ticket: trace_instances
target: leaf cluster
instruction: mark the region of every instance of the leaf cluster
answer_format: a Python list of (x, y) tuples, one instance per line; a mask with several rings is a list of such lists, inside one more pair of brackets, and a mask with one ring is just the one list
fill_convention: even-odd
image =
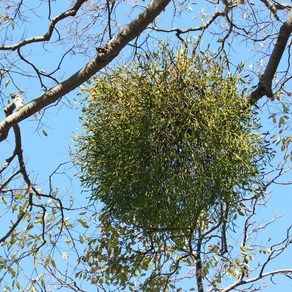
[(129, 222), (144, 228), (178, 229), (194, 228), (200, 213), (220, 208), (223, 204), (232, 208), (236, 207), (245, 190), (257, 183), (267, 150), (266, 143), (263, 137), (254, 112), (248, 105), (245, 95), (244, 80), (238, 71), (231, 73), (228, 69), (228, 62), (223, 55), (216, 56), (208, 51), (195, 55), (191, 54), (187, 49), (174, 50), (163, 44), (157, 51), (141, 55), (129, 66), (121, 65), (103, 75), (98, 75), (83, 91), (87, 96), (87, 104), (83, 109), (82, 121), (85, 132), (76, 139), (79, 148), (75, 155), (81, 170), (82, 184), (92, 192), (92, 198), (103, 202), (103, 211), (125, 223)]

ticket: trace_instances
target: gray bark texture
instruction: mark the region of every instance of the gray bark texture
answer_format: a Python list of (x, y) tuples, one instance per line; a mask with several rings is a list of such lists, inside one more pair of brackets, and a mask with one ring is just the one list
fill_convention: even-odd
[(276, 73), (276, 71), (281, 60), (290, 36), (292, 31), (292, 10), (288, 17), (286, 22), (282, 25), (279, 31), (278, 38), (268, 62), (267, 66), (264, 73), (261, 77), (257, 87), (252, 93), (250, 97), (251, 104), (254, 104), (261, 98), (265, 95), (270, 98), (273, 97), (272, 84), (273, 79)]

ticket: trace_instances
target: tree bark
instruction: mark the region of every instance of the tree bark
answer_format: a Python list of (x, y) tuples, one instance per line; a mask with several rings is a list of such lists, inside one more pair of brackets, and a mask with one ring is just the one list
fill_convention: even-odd
[(250, 95), (250, 104), (254, 104), (261, 98), (265, 95), (268, 97), (273, 97), (272, 84), (273, 79), (276, 73), (276, 71), (281, 60), (289, 38), (291, 34), (292, 30), (292, 10), (288, 17), (286, 22), (281, 26), (276, 43), (273, 50), (264, 73), (261, 77), (257, 87)]

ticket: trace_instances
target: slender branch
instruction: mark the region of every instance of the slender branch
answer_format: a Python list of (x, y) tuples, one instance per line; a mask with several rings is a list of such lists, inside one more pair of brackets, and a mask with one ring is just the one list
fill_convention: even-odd
[[(74, 278), (70, 276), (66, 273), (66, 274), (56, 267), (54, 269), (48, 265), (47, 269), (49, 270), (51, 275), (56, 279), (60, 286), (61, 287), (68, 287), (69, 290), (81, 292), (86, 292), (86, 290), (82, 290), (77, 284)], [(55, 271), (57, 271), (63, 278), (64, 276), (64, 280), (59, 276), (57, 275)], [(98, 285), (98, 288), (104, 290), (102, 291), (106, 291), (105, 289)]]
[[(290, 227), (287, 231), (287, 234), (285, 239), (281, 242), (270, 247), (271, 251), (267, 259), (262, 266), (261, 270), (260, 271), (259, 276), (262, 276), (264, 273), (264, 271), (269, 262), (276, 258), (277, 257), (284, 252), (287, 247), (292, 243), (290, 232), (290, 231), (292, 227), (291, 225)], [(284, 246), (281, 246), (282, 245)], [(278, 247), (279, 246), (281, 247)]]
[[(17, 156), (19, 161), (19, 172), (15, 172), (17, 173), (21, 173), (29, 189), (31, 188), (31, 182), (26, 171), (24, 162), (21, 144), (21, 136), (20, 129), (17, 123), (13, 127), (15, 135), (15, 148), (14, 152)], [(10, 227), (8, 233), (7, 231), (6, 235), (1, 238), (0, 239), (0, 243), (3, 242), (10, 236), (20, 223), (23, 218), (27, 212), (28, 207), (31, 205), (31, 199), (29, 199), (28, 202), (23, 210), (21, 210), (15, 223)]]
[[(21, 137), (21, 132), (18, 124), (14, 124), (13, 127), (15, 138), (15, 148), (12, 156), (7, 160), (6, 159), (6, 164), (9, 165), (12, 160), (17, 156), (18, 157), (19, 167), (19, 171), (15, 172), (6, 182), (6, 183), (1, 186), (1, 189), (11, 180), (13, 176), (17, 175), (19, 172), (23, 176), (24, 180), (26, 183), (29, 191), (27, 192), (29, 193), (31, 188), (32, 184), (26, 171), (23, 155)], [(27, 212), (28, 207), (31, 206), (31, 200), (32, 202), (31, 194), (29, 194), (29, 199), (28, 202), (23, 210), (21, 210), (15, 223), (13, 223), (6, 235), (1, 238), (0, 237), (0, 242), (4, 242), (13, 232), (17, 227)], [(12, 113), (15, 108), (15, 105), (12, 101), (5, 109), (6, 118), (7, 117), (9, 117)], [(1, 170), (3, 170), (8, 166), (4, 165)]]
[(41, 75), (45, 75), (42, 73), (41, 73), (33, 63), (26, 59), (24, 57), (21, 52), (20, 48), (18, 48), (17, 51), (20, 59), (32, 67), (36, 73), (40, 82), (42, 88), (47, 89), (47, 88), (42, 81)]
[(156, 31), (160, 32), (164, 32), (168, 33), (172, 32), (176, 32), (177, 35), (186, 34), (190, 32), (201, 31), (205, 31), (218, 17), (222, 16), (226, 16), (227, 12), (225, 10), (223, 11), (219, 11), (215, 12), (212, 16), (204, 25), (191, 28), (183, 29), (176, 28), (166, 29), (159, 28), (154, 25), (153, 26), (152, 28)]
[(13, 223), (11, 227), (10, 227), (8, 232), (1, 238), (0, 239), (0, 243), (4, 242), (8, 237), (9, 239), (9, 237), (17, 227), (25, 215), (27, 211), (27, 209), (29, 205), (30, 204), (27, 204), (24, 210), (22, 210), (19, 214), (17, 219), (15, 223)]
[(75, 16), (81, 7), (87, 0), (77, 0), (76, 4), (70, 9), (60, 14), (52, 19), (49, 25), (48, 30), (44, 35), (30, 38), (26, 39), (23, 40), (18, 43), (12, 45), (4, 46), (0, 46), (0, 50), (14, 50), (19, 49), (19, 48), (28, 44), (40, 42), (49, 41), (51, 37), (57, 23), (62, 20), (66, 18), (71, 16)]
[(259, 280), (269, 276), (273, 276), (277, 274), (286, 274), (284, 275), (292, 274), (292, 269), (284, 269), (280, 270), (276, 270), (264, 273), (253, 278), (251, 278), (247, 280), (241, 280), (241, 279), (235, 282), (231, 285), (223, 289), (219, 291), (222, 292), (234, 291), (234, 288), (239, 287), (237, 286), (243, 285), (250, 284), (258, 281)]
[[(265, 270), (269, 263), (283, 253), (292, 243), (290, 232), (292, 228), (292, 225), (287, 231), (286, 237), (280, 242), (271, 246), (271, 251), (268, 257), (265, 261), (261, 267), (259, 272), (255, 277), (248, 279), (244, 279), (244, 270), (236, 281), (229, 286), (223, 289), (217, 289), (221, 292), (225, 292), (232, 291), (239, 286), (253, 283), (267, 277), (271, 277), (277, 274), (288, 275), (286, 276), (292, 275), (292, 269), (287, 269), (277, 270), (265, 272)], [(251, 212), (245, 222), (244, 231), (244, 236), (242, 246), (246, 246), (246, 243), (250, 234), (253, 233), (257, 233), (261, 229), (265, 229), (269, 225), (275, 221), (275, 219), (261, 227), (253, 229), (249, 234), (248, 229), (254, 222), (250, 222), (251, 218), (255, 215), (256, 212), (255, 208), (258, 203), (256, 199), (252, 205)]]
[(264, 3), (264, 4), (271, 12), (275, 18), (275, 19), (279, 21), (280, 20), (277, 14), (277, 9), (275, 5), (275, 4), (268, 0), (259, 0)]
[(111, 14), (112, 14), (115, 3), (115, 2), (114, 0), (111, 4), (109, 0), (106, 1), (107, 8), (108, 18), (107, 23), (108, 21), (108, 28), (109, 36), (110, 40), (112, 38), (112, 34), (111, 19)]
[[(10, 164), (13, 161), (17, 154), (17, 142), (16, 140), (16, 145), (12, 154), (9, 158), (7, 158), (5, 162), (0, 169), (0, 173), (2, 173)], [(4, 111), (7, 118), (12, 113), (15, 108), (15, 104), (12, 102), (10, 102), (4, 109)], [(13, 177), (19, 173), (21, 172), (19, 171), (17, 171), (17, 172), (13, 174), (2, 184), (1, 183), (0, 190), (2, 191), (5, 186), (10, 182)], [(17, 136), (15, 139), (17, 140)]]
[[(19, 174), (20, 174), (20, 170), (17, 170), (17, 171), (10, 175), (5, 181), (5, 182), (0, 185), (0, 191), (3, 192), (8, 191), (4, 189), (6, 188), (6, 187), (12, 180), (14, 178)], [(9, 165), (8, 163), (7, 168)], [(6, 167), (6, 165), (3, 166)], [(0, 169), (3, 170), (5, 169)]]

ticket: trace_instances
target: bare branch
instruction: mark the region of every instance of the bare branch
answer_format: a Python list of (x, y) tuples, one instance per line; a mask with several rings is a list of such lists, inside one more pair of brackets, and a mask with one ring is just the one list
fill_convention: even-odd
[(153, 26), (152, 28), (157, 31), (160, 32), (168, 32), (166, 33), (175, 32), (179, 35), (189, 33), (189, 32), (202, 31), (202, 32), (206, 30), (218, 17), (222, 16), (226, 16), (229, 10), (225, 10), (223, 11), (219, 11), (215, 12), (212, 16), (204, 25), (186, 29), (183, 30), (178, 28), (164, 29), (159, 28), (154, 25)]
[[(268, 277), (272, 277), (277, 274), (288, 275), (286, 276), (292, 275), (292, 269), (282, 269), (265, 272), (266, 269), (269, 264), (286, 250), (287, 250), (288, 246), (292, 244), (291, 236), (290, 231), (292, 227), (291, 225), (287, 232), (285, 237), (282, 241), (275, 244), (270, 247), (269, 255), (266, 260), (262, 264), (257, 267), (261, 267), (260, 268), (257, 275), (252, 278), (246, 279), (245, 271), (243, 268), (240, 275), (237, 280), (226, 288), (218, 289), (218, 291), (223, 292), (234, 291), (234, 289), (240, 286), (250, 284), (257, 282), (262, 279)], [(255, 223), (251, 219), (256, 213), (256, 206), (260, 203), (256, 200), (251, 204), (250, 213), (246, 219), (244, 225), (243, 240), (241, 246), (243, 247), (247, 246), (247, 242), (249, 238), (252, 234), (258, 234), (259, 230), (263, 230), (267, 228), (267, 226), (275, 222), (280, 216), (277, 217), (262, 226), (254, 228), (249, 232), (249, 228)], [(244, 261), (248, 267), (248, 262), (247, 258), (244, 258)]]
[(6, 46), (0, 46), (0, 50), (15, 50), (19, 48), (28, 44), (40, 42), (49, 41), (51, 37), (57, 23), (62, 20), (66, 18), (71, 16), (75, 16), (78, 11), (80, 8), (87, 0), (77, 0), (76, 4), (70, 9), (60, 14), (51, 20), (51, 21), (49, 25), (48, 30), (43, 36), (39, 36), (26, 39), (23, 40), (18, 43), (12, 45)]
[(9, 227), (9, 231), (1, 238), (0, 239), (0, 243), (4, 242), (8, 237), (9, 239), (9, 237), (17, 227), (25, 215), (29, 205), (27, 204), (25, 209), (20, 212), (16, 221), (16, 222), (13, 223), (11, 227)]
[(282, 274), (287, 275), (292, 274), (292, 269), (284, 269), (280, 270), (276, 270), (264, 273), (253, 278), (247, 279), (249, 280), (244, 280), (240, 279), (228, 287), (227, 287), (224, 289), (220, 290), (220, 292), (223, 292), (234, 291), (234, 287), (235, 288), (239, 286), (253, 283), (258, 281), (259, 280), (270, 276), (270, 277), (278, 274)]
[(265, 5), (271, 12), (277, 20), (280, 20), (277, 14), (277, 9), (275, 4), (268, 0), (259, 0), (265, 4)]

